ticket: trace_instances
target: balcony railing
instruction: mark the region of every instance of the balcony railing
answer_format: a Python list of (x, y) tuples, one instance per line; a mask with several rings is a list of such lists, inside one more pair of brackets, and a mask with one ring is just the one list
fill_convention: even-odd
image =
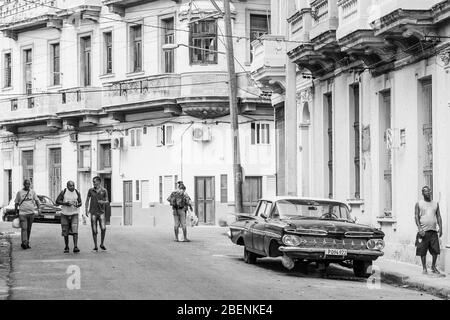
[(263, 35), (260, 39), (253, 42), (252, 44), (254, 52), (254, 58), (251, 67), (251, 72), (253, 73), (265, 67), (270, 68), (284, 68), (286, 61), (286, 48), (284, 40), (284, 37), (280, 36), (268, 35)]
[(84, 113), (89, 112), (96, 112), (102, 110), (102, 88), (91, 88), (87, 89), (83, 88), (73, 88), (60, 91), (57, 111), (58, 115), (63, 116), (70, 116)]
[(431, 7), (443, 1), (441, 0), (373, 0), (368, 10), (369, 11), (368, 18), (369, 22), (373, 22), (399, 9), (410, 10), (424, 10), (431, 9)]
[(313, 25), (311, 31), (311, 40), (329, 31), (335, 31), (338, 26), (338, 15), (337, 0), (316, 0), (311, 3), (312, 14), (313, 16)]
[(340, 39), (358, 30), (369, 30), (372, 28), (370, 26), (369, 15), (372, 9), (370, 1), (364, 0), (338, 0), (339, 26), (337, 32), (337, 38)]
[(165, 75), (162, 75), (115, 82), (105, 84), (103, 91), (103, 106), (114, 106), (145, 102), (147, 101), (172, 98), (176, 98), (180, 96), (180, 75), (169, 74)]
[(30, 121), (44, 119), (51, 117), (56, 117), (56, 114), (60, 97), (58, 94), (35, 94), (37, 95), (23, 96), (11, 99), (0, 100), (0, 123), (11, 122)]
[(33, 4), (31, 1), (17, 0), (8, 2), (4, 2), (4, 4), (0, 6), (0, 26), (19, 23), (21, 22), (35, 20), (42, 16), (51, 15), (55, 15), (57, 9), (51, 7), (56, 6), (57, 1), (51, 0), (42, 0)]

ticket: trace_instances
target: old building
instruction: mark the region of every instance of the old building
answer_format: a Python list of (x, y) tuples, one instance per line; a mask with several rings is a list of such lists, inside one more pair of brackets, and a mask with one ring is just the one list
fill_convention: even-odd
[(292, 1), (272, 0), (272, 17), (272, 33), (253, 43), (255, 50), (252, 73), (258, 82), (274, 93), (272, 103), (276, 109), (276, 127), (283, 129), (277, 134), (280, 142), (277, 146), (277, 184), (281, 193), (337, 198), (349, 202), (358, 221), (378, 226), (386, 233), (386, 257), (408, 262), (416, 261), (414, 243), (417, 230), (414, 220), (414, 204), (421, 196), (421, 188), (425, 185), (432, 186), (434, 199), (439, 201), (444, 223), (440, 264), (450, 271), (449, 236), (449, 146), (447, 142), (450, 98), (449, 93), (450, 2), (437, 0), (414, 1), (362, 0), (336, 0)]
[[(47, 195), (54, 199), (67, 180), (74, 180), (84, 197), (93, 177), (99, 174), (111, 196), (111, 212), (108, 217), (112, 224), (137, 225), (171, 222), (170, 211), (166, 200), (178, 180), (184, 180), (201, 223), (214, 225), (222, 215), (233, 210), (233, 185), (227, 73), (223, 35), (224, 27), (223, 17), (209, 0), (149, 1), (118, 0), (38, 1), (0, 1), (0, 65), (1, 69), (0, 108), (0, 125), (3, 130), (1, 145), (1, 203), (7, 203), (26, 177), (30, 179), (38, 193)], [(275, 168), (274, 164), (275, 134), (271, 101), (260, 97), (259, 91), (249, 74), (252, 57), (250, 42), (268, 32), (270, 23), (269, 1), (249, 1), (235, 1), (232, 6), (236, 67), (238, 74), (242, 164), (245, 172), (244, 197), (246, 211), (251, 209), (258, 197), (275, 192)]]

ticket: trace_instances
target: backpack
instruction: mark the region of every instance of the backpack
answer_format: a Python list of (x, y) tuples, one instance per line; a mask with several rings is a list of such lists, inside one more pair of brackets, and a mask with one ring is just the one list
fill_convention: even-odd
[(179, 208), (183, 208), (187, 206), (186, 198), (185, 196), (177, 192), (175, 195), (174, 200), (175, 207)]

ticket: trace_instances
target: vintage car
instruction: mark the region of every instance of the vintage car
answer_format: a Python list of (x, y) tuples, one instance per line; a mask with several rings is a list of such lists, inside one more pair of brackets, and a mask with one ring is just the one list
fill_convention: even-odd
[(256, 263), (257, 258), (270, 257), (282, 257), (282, 263), (288, 269), (293, 269), (296, 262), (318, 262), (326, 267), (331, 263), (341, 263), (352, 266), (354, 273), (357, 277), (370, 277), (372, 262), (383, 255), (384, 243), (384, 232), (368, 226), (358, 224), (350, 217), (350, 209), (345, 203), (328, 199), (321, 199), (286, 197), (276, 197), (259, 200), (254, 214), (238, 214), (236, 221), (230, 225), (229, 236), (233, 243), (244, 246), (244, 261), (251, 264)]
[[(61, 215), (61, 210), (60, 206), (56, 205), (54, 201), (48, 197), (43, 195), (38, 195), (38, 198), (41, 205), (39, 209), (35, 214), (34, 218), (35, 222), (51, 222), (60, 223)], [(2, 208), (2, 217), (3, 221), (12, 221), (16, 215), (15, 214), (15, 206), (14, 199), (11, 199), (8, 205)]]

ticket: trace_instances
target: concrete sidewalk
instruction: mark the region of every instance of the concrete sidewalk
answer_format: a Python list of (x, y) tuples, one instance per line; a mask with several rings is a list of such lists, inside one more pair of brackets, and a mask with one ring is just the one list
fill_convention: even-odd
[(422, 267), (415, 265), (382, 258), (374, 261), (374, 265), (379, 267), (381, 270), (374, 270), (381, 273), (381, 281), (385, 283), (398, 285), (404, 288), (410, 288), (426, 292), (444, 299), (450, 299), (450, 275), (440, 276), (433, 275), (430, 270), (428, 275), (422, 275)]

